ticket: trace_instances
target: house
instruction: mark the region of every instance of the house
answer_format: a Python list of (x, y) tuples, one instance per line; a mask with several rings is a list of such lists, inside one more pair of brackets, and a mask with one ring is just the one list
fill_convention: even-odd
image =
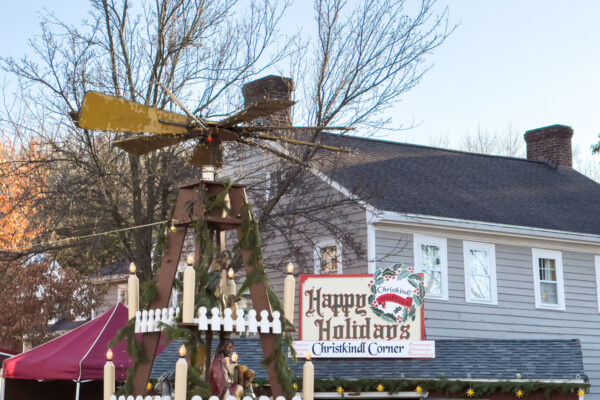
[[(427, 340), (490, 340), (537, 341), (535, 352), (554, 353), (553, 340), (580, 340), (584, 369), (591, 383), (588, 399), (600, 400), (600, 226), (600, 185), (572, 169), (571, 142), (572, 128), (562, 125), (554, 125), (526, 132), (527, 159), (486, 155), (380, 140), (323, 133), (320, 142), (352, 149), (353, 155), (337, 157), (334, 163), (323, 163), (311, 171), (319, 183), (310, 190), (355, 200), (329, 215), (331, 224), (353, 234), (365, 246), (350, 248), (324, 230), (312, 229), (311, 220), (303, 220), (302, 232), (291, 238), (296, 247), (293, 254), (281, 250), (288, 242), (273, 232), (264, 231), (265, 259), (277, 260), (283, 266), (285, 257), (295, 258), (304, 273), (329, 273), (360, 274), (373, 273), (377, 267), (400, 263), (411, 265), (424, 274), (427, 286), (425, 327)], [(247, 103), (262, 97), (290, 99), (293, 85), (284, 78), (270, 76), (251, 83), (244, 91)], [(270, 271), (271, 283), (281, 289), (281, 273)], [(241, 167), (224, 167), (224, 175), (236, 175)], [(585, 375), (580, 372), (566, 376), (561, 379), (584, 379)], [(274, 117), (291, 122), (290, 113)], [(314, 201), (297, 197), (295, 201)], [(522, 357), (530, 357), (528, 350)]]

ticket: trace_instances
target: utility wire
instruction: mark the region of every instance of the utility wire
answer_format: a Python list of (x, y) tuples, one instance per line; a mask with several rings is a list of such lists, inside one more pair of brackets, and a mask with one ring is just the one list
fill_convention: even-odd
[(59, 244), (72, 242), (90, 238), (100, 236), (143, 228), (166, 223), (169, 220), (165, 220), (147, 224), (130, 227), (122, 228), (104, 232), (96, 233), (80, 236), (70, 237), (52, 241), (49, 241), (32, 245), (31, 247), (21, 247), (5, 249), (1, 249), (0, 252), (13, 252), (18, 253), (33, 249), (37, 247), (53, 246)]

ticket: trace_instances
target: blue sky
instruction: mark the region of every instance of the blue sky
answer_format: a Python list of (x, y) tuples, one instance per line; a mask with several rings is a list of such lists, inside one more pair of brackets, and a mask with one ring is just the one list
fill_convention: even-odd
[[(478, 126), (487, 131), (503, 130), (509, 122), (519, 132), (556, 123), (570, 125), (575, 129), (574, 144), (585, 151), (596, 141), (600, 128), (600, 27), (596, 20), (600, 12), (600, 2), (593, 0), (579, 0), (570, 2), (555, 0), (500, 1), (482, 0), (439, 0), (441, 5), (448, 4), (452, 21), (460, 24), (451, 37), (429, 59), (433, 66), (420, 85), (403, 98), (402, 102), (390, 112), (395, 125), (409, 125), (414, 121), (421, 125), (410, 130), (387, 135), (388, 139), (428, 144), (445, 137), (456, 142), (468, 132), (475, 132)], [(37, 12), (46, 7), (71, 23), (76, 23), (85, 16), (89, 4), (85, 1), (63, 1), (21, 0), (16, 2), (5, 2), (0, 18), (0, 47), (2, 55), (20, 56), (26, 52), (27, 39), (39, 32)], [(302, 27), (306, 33), (312, 29), (312, 1), (296, 0), (285, 26)]]

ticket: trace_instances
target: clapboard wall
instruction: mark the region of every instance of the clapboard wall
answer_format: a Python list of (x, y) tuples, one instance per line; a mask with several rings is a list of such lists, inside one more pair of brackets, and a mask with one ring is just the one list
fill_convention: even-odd
[[(513, 238), (483, 234), (440, 231), (415, 228), (386, 226), (382, 224), (375, 230), (378, 265), (386, 265), (399, 262), (414, 265), (413, 241), (414, 233), (446, 238), (448, 255), (448, 282), (449, 300), (426, 300), (426, 335), (428, 339), (490, 338), (501, 339), (580, 339), (584, 358), (584, 366), (592, 385), (590, 394), (585, 399), (600, 400), (600, 317), (598, 305), (594, 256), (600, 253), (600, 249), (588, 246), (531, 238)], [(465, 285), (463, 247), (464, 240), (495, 244), (498, 300), (498, 305), (488, 305), (465, 302)], [(532, 247), (562, 252), (565, 300), (565, 311), (540, 309), (535, 308), (535, 298), (532, 259)]]

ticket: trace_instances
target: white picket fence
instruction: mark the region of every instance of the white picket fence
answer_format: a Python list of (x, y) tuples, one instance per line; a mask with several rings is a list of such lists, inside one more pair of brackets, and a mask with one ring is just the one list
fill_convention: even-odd
[[(127, 396), (122, 395), (117, 398), (117, 395), (112, 395), (109, 400), (170, 400), (173, 398), (169, 396), (148, 396), (144, 397), (140, 395), (135, 397), (130, 395), (126, 397)], [(302, 400), (302, 397), (297, 393), (291, 400)], [(271, 400), (272, 398), (265, 396), (260, 396), (257, 400)], [(202, 397), (198, 396), (193, 396), (191, 400), (202, 400)], [(219, 400), (218, 396), (212, 396), (207, 400)], [(274, 400), (286, 400), (284, 396), (279, 396)], [(236, 397), (229, 396), (226, 400), (236, 400)], [(253, 400), (251, 397), (247, 396), (241, 400)]]
[[(282, 328), (279, 311), (274, 311), (270, 319), (268, 310), (262, 310), (258, 320), (256, 310), (249, 309), (247, 316), (243, 310), (236, 310), (236, 319), (233, 319), (233, 311), (229, 308), (225, 308), (223, 317), (220, 314), (220, 310), (216, 307), (211, 310), (211, 317), (207, 316), (207, 307), (200, 307), (198, 310), (198, 318), (194, 318), (194, 323), (198, 325), (198, 329), (202, 331), (220, 331), (222, 327), (225, 332), (236, 332), (241, 334), (248, 333), (268, 333), (281, 334)], [(135, 333), (158, 332), (164, 329), (162, 324), (171, 325), (175, 324), (175, 317), (179, 312), (179, 308), (165, 308), (161, 309), (137, 311), (136, 315), (135, 328)]]

